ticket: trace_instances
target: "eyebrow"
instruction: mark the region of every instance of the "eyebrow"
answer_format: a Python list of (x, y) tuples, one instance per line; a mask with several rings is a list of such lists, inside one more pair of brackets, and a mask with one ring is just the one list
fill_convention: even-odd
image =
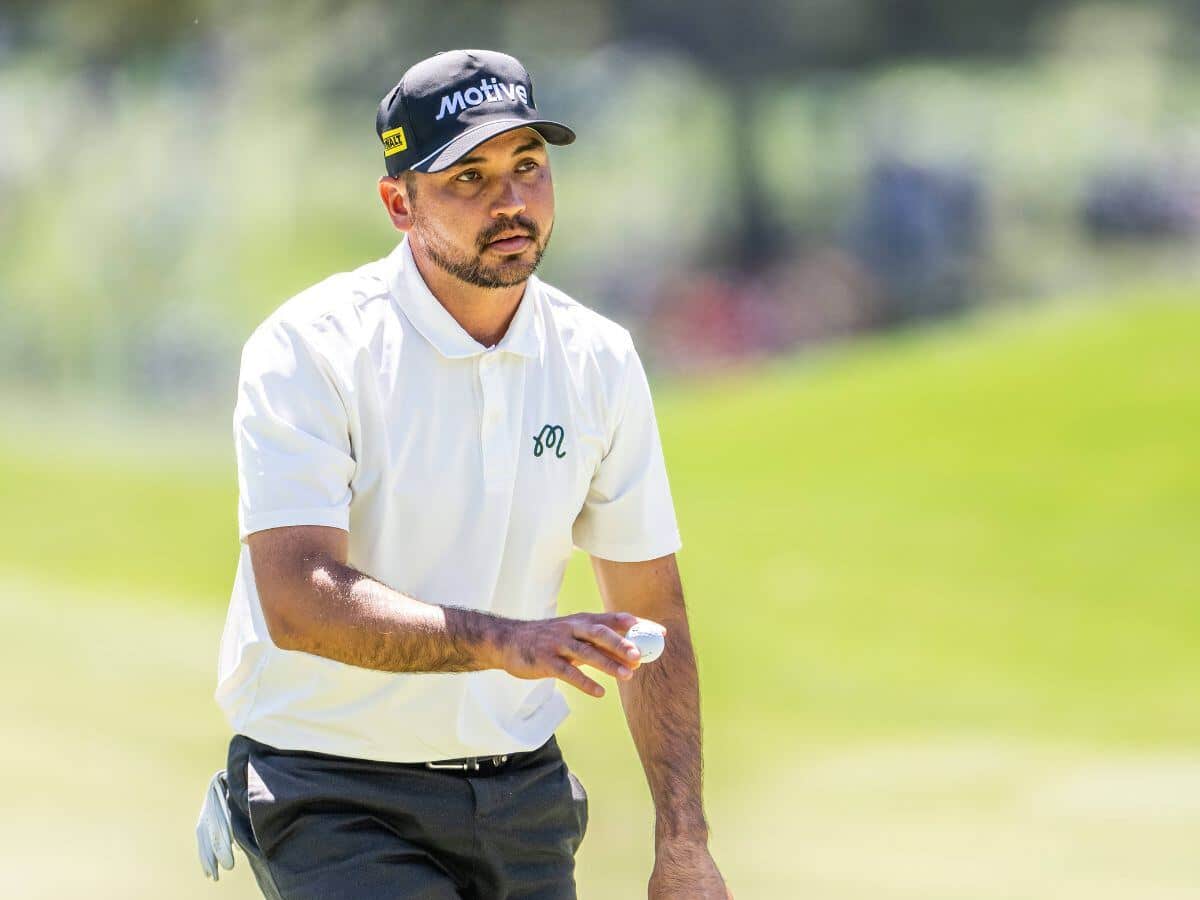
[[(545, 142), (536, 138), (531, 139), (517, 147), (513, 151), (512, 155), (517, 156), (528, 151), (538, 149), (545, 149)], [(471, 156), (458, 160), (454, 165), (454, 167), (469, 165), (479, 163), (486, 162), (486, 158), (481, 156)]]

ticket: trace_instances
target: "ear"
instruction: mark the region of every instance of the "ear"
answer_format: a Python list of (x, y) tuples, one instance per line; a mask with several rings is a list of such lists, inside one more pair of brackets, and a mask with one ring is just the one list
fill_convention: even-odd
[(380, 177), (378, 185), (380, 197), (390, 219), (397, 230), (407, 232), (412, 227), (412, 218), (411, 209), (402, 178), (395, 178), (386, 175)]

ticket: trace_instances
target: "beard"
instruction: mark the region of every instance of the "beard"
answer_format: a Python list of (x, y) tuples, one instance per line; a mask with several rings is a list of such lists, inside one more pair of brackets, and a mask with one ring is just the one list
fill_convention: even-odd
[[(430, 259), (442, 270), (465, 283), (478, 287), (493, 289), (513, 286), (525, 282), (538, 266), (548, 245), (553, 228), (552, 222), (543, 239), (539, 239), (539, 228), (533, 220), (521, 215), (496, 221), (477, 237), (475, 253), (463, 252), (454, 247), (441, 233), (419, 214), (415, 203), (412, 208), (413, 230), (418, 232)], [(531, 238), (532, 245), (495, 263), (485, 262), (483, 256), (488, 243), (504, 232), (521, 229)], [(532, 258), (526, 258), (532, 249)]]

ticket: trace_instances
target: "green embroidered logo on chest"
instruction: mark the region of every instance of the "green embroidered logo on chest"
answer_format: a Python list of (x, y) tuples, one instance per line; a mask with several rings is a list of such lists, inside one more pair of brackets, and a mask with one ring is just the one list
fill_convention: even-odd
[(546, 424), (539, 433), (533, 437), (534, 445), (534, 456), (541, 457), (545, 449), (554, 448), (556, 458), (561, 458), (566, 455), (563, 444), (565, 438), (562, 426)]

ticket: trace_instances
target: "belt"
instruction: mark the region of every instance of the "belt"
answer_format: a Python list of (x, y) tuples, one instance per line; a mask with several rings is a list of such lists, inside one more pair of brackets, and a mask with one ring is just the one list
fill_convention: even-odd
[(422, 763), (427, 769), (442, 770), (480, 771), (485, 764), (492, 771), (498, 770), (510, 759), (509, 755), (496, 755), (480, 757), (475, 756), (448, 760), (426, 762)]
[(506, 764), (511, 765), (540, 753), (553, 752), (556, 745), (555, 736), (552, 735), (542, 746), (529, 751), (516, 751), (509, 754), (482, 756), (474, 756), (410, 764), (424, 767), (431, 770), (445, 770), (469, 772), (494, 773), (503, 769)]

